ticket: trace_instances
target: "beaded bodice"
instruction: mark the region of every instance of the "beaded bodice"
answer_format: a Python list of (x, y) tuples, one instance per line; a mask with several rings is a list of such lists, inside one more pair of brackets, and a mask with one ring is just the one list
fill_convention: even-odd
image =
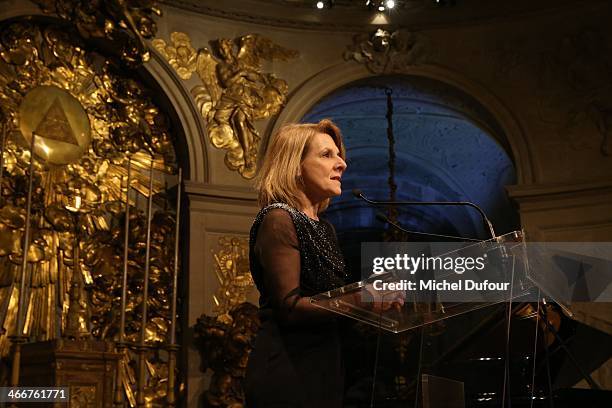
[[(250, 232), (250, 251), (253, 255), (259, 226), (269, 211), (278, 208), (287, 211), (291, 216), (296, 232), (299, 245), (300, 257), (300, 296), (309, 296), (342, 286), (346, 283), (348, 278), (343, 257), (338, 245), (333, 227), (326, 221), (315, 221), (302, 212), (284, 203), (276, 203), (265, 207), (257, 215)], [(261, 266), (251, 254), (251, 271), (256, 284), (261, 293), (265, 293), (262, 286)]]

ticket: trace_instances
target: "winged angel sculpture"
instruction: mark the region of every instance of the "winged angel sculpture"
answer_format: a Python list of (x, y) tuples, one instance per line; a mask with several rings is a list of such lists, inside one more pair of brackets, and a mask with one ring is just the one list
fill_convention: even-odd
[[(263, 61), (286, 60), (297, 57), (298, 52), (275, 44), (271, 40), (256, 34), (245, 35), (234, 40), (220, 39), (211, 42), (211, 50), (205, 47), (196, 51), (191, 47), (189, 38), (183, 33), (173, 33), (171, 37), (172, 44), (167, 46), (164, 40), (157, 39), (152, 44), (168, 59), (184, 80), (191, 76), (189, 71), (196, 72), (203, 84), (194, 87), (191, 91), (202, 116), (206, 120), (211, 143), (216, 147), (228, 150), (225, 156), (226, 165), (248, 179), (254, 176), (256, 169), (256, 160), (260, 136), (254, 125), (254, 121), (267, 118), (277, 113), (284, 104), (288, 90), (287, 82), (270, 73), (263, 72), (262, 65)], [(192, 69), (180, 67), (182, 61)]]

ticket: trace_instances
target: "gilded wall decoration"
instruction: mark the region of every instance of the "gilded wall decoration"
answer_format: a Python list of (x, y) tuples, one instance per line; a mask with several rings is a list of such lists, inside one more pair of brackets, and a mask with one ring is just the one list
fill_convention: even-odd
[(92, 408), (96, 406), (96, 391), (97, 391), (95, 386), (72, 386), (69, 391), (70, 399), (70, 406), (76, 408)]
[(255, 305), (245, 302), (234, 307), (227, 314), (215, 316), (202, 315), (198, 320), (194, 328), (194, 336), (202, 358), (202, 368), (213, 372), (209, 387), (204, 394), (203, 406), (207, 408), (218, 407), (244, 408), (244, 394), (242, 384), (245, 376), (248, 359), (255, 337), (260, 325), (258, 314), (258, 309)]
[(186, 80), (190, 79), (196, 70), (196, 66), (197, 54), (196, 50), (192, 47), (190, 38), (185, 33), (177, 32), (173, 32), (170, 37), (170, 44), (166, 44), (164, 40), (160, 39), (156, 39), (152, 42), (155, 47), (168, 61), (170, 65), (174, 68), (181, 79)]
[[(10, 343), (6, 337), (15, 333), (16, 313), (24, 228), (31, 136), (35, 131), (31, 244), (26, 255), (28, 260), (25, 332), (31, 341), (49, 340), (65, 334), (70, 301), (76, 298), (81, 306), (78, 333), (86, 332), (96, 339), (113, 340), (119, 324), (127, 165), (130, 157), (132, 170), (129, 249), (128, 293), (126, 315), (126, 339), (134, 342), (138, 340), (146, 237), (146, 217), (141, 208), (151, 193), (164, 203), (162, 176), (175, 173), (176, 163), (169, 121), (152, 100), (147, 88), (126, 71), (118, 71), (104, 55), (90, 52), (77, 33), (64, 26), (27, 20), (10, 22), (0, 26), (0, 112), (6, 132), (0, 169), (0, 328), (0, 360), (7, 358)], [(148, 344), (159, 346), (165, 342), (169, 327), (169, 304), (172, 282), (175, 215), (163, 206), (153, 214), (148, 310), (149, 316), (146, 331)], [(161, 399), (166, 352), (157, 347), (149, 351), (147, 400), (150, 405)], [(126, 351), (124, 385), (131, 385), (131, 351)], [(153, 164), (153, 189), (149, 190), (151, 160)], [(133, 402), (132, 390), (127, 388), (128, 399)], [(79, 290), (78, 297), (71, 296), (71, 290)]]
[(220, 237), (218, 241), (218, 250), (212, 250), (215, 261), (215, 271), (219, 286), (213, 297), (214, 306), (213, 311), (217, 314), (225, 314), (240, 304), (247, 301), (247, 293), (254, 285), (250, 272), (248, 249), (248, 239), (245, 237)]
[(421, 34), (404, 30), (397, 30), (391, 33), (383, 29), (379, 29), (370, 34), (364, 33), (358, 34), (353, 37), (353, 44), (348, 46), (343, 55), (346, 61), (352, 60), (366, 66), (371, 73), (378, 74), (401, 73), (409, 66), (427, 63), (432, 58), (431, 49), (425, 36)]
[(254, 125), (255, 120), (266, 119), (278, 113), (286, 99), (288, 88), (286, 81), (278, 78), (273, 74), (263, 72), (262, 61), (285, 60), (298, 57), (298, 52), (279, 46), (268, 39), (256, 34), (249, 34), (233, 40), (223, 38), (210, 42), (210, 49), (205, 47), (194, 51), (188, 36), (183, 33), (172, 33), (170, 45), (162, 39), (155, 39), (152, 44), (171, 64), (183, 79), (191, 78), (191, 72), (196, 72), (202, 84), (192, 88), (191, 92), (200, 111), (207, 124), (208, 135), (212, 144), (218, 148), (226, 149), (225, 162), (228, 168), (238, 171), (244, 178), (249, 179), (255, 175), (260, 136)]
[(106, 52), (118, 57), (129, 66), (136, 66), (149, 60), (150, 56), (145, 40), (154, 36), (157, 30), (153, 16), (161, 16), (161, 11), (154, 0), (141, 1), (137, 0), (109, 0), (99, 1), (77, 0), (33, 0), (45, 13), (54, 14), (74, 25), (82, 38), (95, 40), (98, 45), (102, 45)]

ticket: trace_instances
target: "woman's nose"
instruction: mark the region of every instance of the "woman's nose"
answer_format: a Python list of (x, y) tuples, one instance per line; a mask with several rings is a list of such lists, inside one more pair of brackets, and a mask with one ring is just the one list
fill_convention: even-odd
[(344, 171), (347, 167), (347, 165), (345, 161), (340, 156), (337, 165), (336, 163), (336, 168), (342, 171)]

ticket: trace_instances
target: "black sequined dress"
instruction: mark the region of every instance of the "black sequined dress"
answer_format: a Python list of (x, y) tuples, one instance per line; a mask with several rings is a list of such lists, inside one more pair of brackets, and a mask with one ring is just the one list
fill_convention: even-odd
[(344, 261), (340, 251), (332, 225), (325, 221), (316, 221), (288, 205), (279, 203), (265, 207), (259, 212), (251, 229), (250, 238), (250, 267), (256, 285), (260, 293), (260, 315), (262, 323), (249, 359), (245, 384), (247, 408), (296, 407), (338, 408), (342, 406), (342, 399), (344, 375), (337, 322), (331, 313), (320, 310), (299, 298), (309, 296), (344, 285), (347, 278)]

